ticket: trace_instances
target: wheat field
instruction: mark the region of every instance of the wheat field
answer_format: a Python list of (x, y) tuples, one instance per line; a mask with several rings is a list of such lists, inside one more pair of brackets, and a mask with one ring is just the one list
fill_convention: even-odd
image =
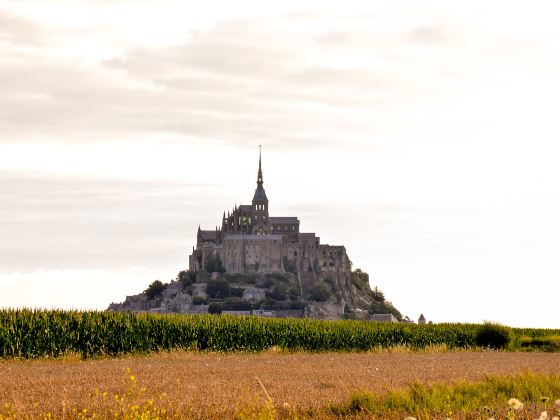
[(60, 360), (0, 361), (0, 403), (5, 413), (16, 413), (20, 416), (38, 417), (47, 413), (57, 416), (86, 417), (92, 412), (106, 416), (127, 412), (138, 407), (153, 407), (165, 416), (207, 418), (244, 417), (240, 414), (248, 407), (266, 408), (267, 401), (271, 401), (277, 411), (318, 412), (327, 405), (347, 401), (355, 391), (364, 390), (377, 394), (406, 387), (417, 381), (424, 384), (453, 382), (460, 380), (482, 380), (487, 374), (508, 375), (526, 371), (560, 375), (560, 353), (454, 352), (413, 352), (403, 351), (359, 353), (288, 353), (268, 351), (259, 354), (235, 353), (175, 352), (107, 359), (85, 360), (70, 357)]

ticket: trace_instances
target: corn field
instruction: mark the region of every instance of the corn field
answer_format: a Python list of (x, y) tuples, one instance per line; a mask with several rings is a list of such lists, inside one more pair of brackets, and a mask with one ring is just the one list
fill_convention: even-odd
[(300, 319), (270, 319), (247, 316), (199, 315), (168, 315), (86, 311), (34, 310), (0, 309), (0, 358), (24, 358), (57, 357), (78, 353), (84, 358), (99, 356), (114, 356), (133, 353), (145, 353), (177, 349), (220, 351), (260, 351), (276, 346), (287, 350), (320, 351), (365, 351), (375, 348), (389, 348), (397, 346), (406, 346), (417, 349), (435, 345), (445, 345), (449, 348), (474, 348), (477, 325), (469, 324), (443, 324), (419, 326), (412, 324), (389, 324), (361, 321), (327, 321)]

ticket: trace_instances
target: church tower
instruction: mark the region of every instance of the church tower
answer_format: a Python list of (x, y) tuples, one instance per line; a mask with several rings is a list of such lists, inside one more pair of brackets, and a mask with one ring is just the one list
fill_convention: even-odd
[(262, 162), (262, 153), (260, 149), (259, 154), (259, 165), (257, 181), (257, 187), (252, 201), (253, 223), (253, 234), (266, 234), (270, 233), (270, 226), (268, 208), (268, 200), (263, 185)]

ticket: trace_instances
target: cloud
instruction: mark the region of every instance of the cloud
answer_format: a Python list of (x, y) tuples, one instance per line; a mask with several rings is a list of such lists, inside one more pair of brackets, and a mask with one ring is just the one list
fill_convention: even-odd
[[(104, 269), (126, 270), (132, 267), (149, 266), (155, 269), (166, 264), (171, 267), (184, 268), (187, 264), (187, 251), (193, 240), (198, 223), (204, 222), (204, 206), (215, 204), (212, 196), (212, 187), (204, 191), (200, 186), (184, 183), (127, 181), (96, 178), (53, 176), (45, 173), (35, 176), (2, 172), (0, 179), (0, 193), (3, 197), (0, 209), (0, 252), (3, 256), (0, 265), (0, 271), (20, 271), (39, 266), (46, 270), (69, 266), (91, 269), (103, 265)], [(209, 215), (206, 223), (214, 224), (221, 218), (217, 208), (215, 214)]]
[(5, 11), (0, 8), (0, 43), (2, 42), (14, 44), (22, 46), (44, 46), (48, 34), (43, 30), (39, 24), (32, 20), (21, 17), (9, 12)]
[[(99, 27), (74, 30), (41, 27), (3, 14), (11, 23), (2, 32), (11, 35), (4, 47), (0, 76), (0, 83), (6, 87), (0, 100), (0, 126), (3, 142), (30, 140), (65, 142), (95, 142), (149, 136), (155, 141), (162, 134), (196, 138), (200, 141), (226, 142), (239, 147), (253, 147), (265, 139), (273, 145), (295, 148), (309, 148), (321, 144), (340, 147), (367, 142), (371, 144), (393, 141), (422, 131), (426, 125), (437, 124), (444, 130), (455, 122), (448, 117), (444, 123), (436, 115), (439, 110), (457, 107), (456, 97), (478, 82), (461, 57), (449, 60), (456, 52), (453, 24), (443, 28), (438, 24), (419, 26), (416, 21), (393, 28), (382, 27), (375, 17), (361, 18), (360, 29), (349, 27), (352, 18), (313, 14), (291, 15), (262, 19), (226, 19), (205, 30), (198, 30), (170, 45), (146, 46), (106, 41), (111, 36), (99, 37)], [(30, 25), (47, 46), (29, 49), (18, 36)], [(479, 45), (460, 45), (466, 55)], [(111, 59), (95, 53), (112, 50)], [(411, 37), (422, 42), (410, 44)]]
[(105, 310), (111, 302), (123, 301), (126, 295), (141, 292), (149, 282), (151, 273), (135, 273), (119, 272), (96, 269), (89, 270), (68, 268), (59, 270), (44, 270), (13, 272), (0, 271), (0, 286), (3, 291), (0, 297), (0, 308), (19, 308), (23, 307), (32, 308), (87, 309)]

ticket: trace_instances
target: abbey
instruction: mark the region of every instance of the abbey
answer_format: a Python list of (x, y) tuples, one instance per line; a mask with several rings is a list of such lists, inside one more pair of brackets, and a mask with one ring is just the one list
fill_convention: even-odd
[(231, 212), (223, 214), (221, 225), (214, 230), (204, 230), (198, 229), (196, 246), (189, 258), (189, 269), (195, 271), (220, 263), (227, 272), (236, 273), (306, 272), (343, 271), (351, 270), (351, 266), (344, 246), (333, 246), (320, 243), (320, 238), (313, 233), (300, 233), (300, 222), (297, 217), (269, 217), (269, 202), (264, 187), (261, 154), (259, 154), (259, 164), (256, 189), (251, 204), (235, 206)]

